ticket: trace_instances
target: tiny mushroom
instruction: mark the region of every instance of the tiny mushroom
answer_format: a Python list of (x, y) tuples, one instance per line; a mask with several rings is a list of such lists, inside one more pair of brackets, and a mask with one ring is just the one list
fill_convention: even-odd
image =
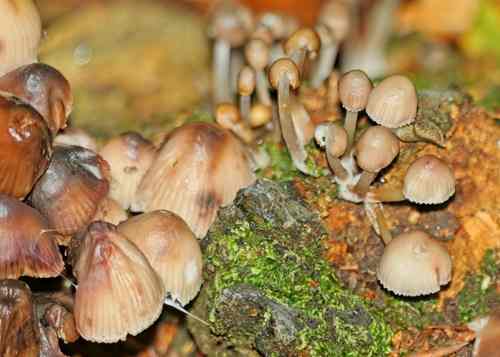
[(254, 135), (247, 123), (241, 120), (240, 112), (236, 106), (230, 103), (219, 103), (215, 109), (215, 119), (218, 124), (225, 129), (230, 130), (244, 142), (248, 144), (254, 141)]
[(238, 90), (240, 97), (240, 111), (241, 115), (244, 119), (248, 121), (249, 114), (251, 105), (251, 96), (255, 89), (256, 85), (256, 77), (255, 72), (252, 68), (248, 66), (244, 66), (241, 70), (238, 77)]
[(338, 177), (342, 180), (346, 179), (348, 177), (348, 173), (339, 159), (346, 151), (348, 139), (346, 130), (342, 127), (334, 123), (329, 122), (323, 123), (317, 126), (315, 132), (315, 140), (320, 147), (325, 149), (328, 163), (334, 175)]
[(371, 91), (366, 108), (367, 113), (373, 121), (388, 128), (397, 128), (412, 123), (415, 119), (417, 111), (417, 95), (415, 87), (411, 81), (406, 77), (401, 75), (394, 75), (386, 78), (381, 82)]
[(300, 71), (302, 72), (306, 58), (314, 59), (316, 57), (321, 45), (321, 42), (317, 32), (310, 28), (301, 28), (294, 32), (286, 41), (284, 45), (285, 52), (295, 63)]
[(387, 289), (398, 295), (409, 296), (417, 296), (426, 295), (438, 292), (441, 286), (446, 284), (451, 280), (452, 262), (451, 257), (445, 248), (438, 242), (427, 234), (421, 231), (411, 231), (413, 232), (404, 233), (391, 240), (386, 246), (377, 271), (377, 276), (382, 285)]
[(353, 70), (344, 74), (343, 74), (339, 81), (338, 85), (339, 97), (342, 104), (346, 111), (344, 126), (348, 134), (348, 148), (353, 145), (358, 115), (358, 112), (364, 110), (366, 107), (370, 93), (372, 89), (372, 83), (366, 74), (361, 70)]
[(245, 47), (245, 57), (250, 66), (255, 70), (256, 80), (256, 90), (258, 99), (262, 104), (270, 107), (272, 104), (271, 98), (269, 92), (268, 84), (264, 70), (268, 64), (270, 55), (269, 50), (269, 45), (262, 40), (258, 39), (251, 39)]
[(116, 227), (108, 223), (98, 221), (90, 224), (84, 235), (78, 238), (79, 242), (74, 254), (75, 258), (74, 273), (78, 281), (75, 297), (74, 313), (77, 330), (84, 339), (95, 342), (106, 343), (113, 343), (126, 338), (127, 334), (136, 335), (152, 325), (161, 313), (165, 292), (162, 282), (141, 251), (124, 236), (117, 231)]
[(475, 343), (474, 344), (473, 357), (500, 357), (500, 310), (497, 309), (492, 311), (488, 316), (484, 317), (478, 318), (467, 324), (468, 327), (476, 333)]
[(252, 128), (257, 128), (265, 125), (272, 121), (272, 111), (271, 107), (264, 105), (260, 103), (257, 103), (251, 106), (249, 117), (249, 123)]
[(398, 138), (388, 129), (382, 126), (372, 126), (366, 130), (356, 144), (355, 150), (356, 160), (357, 164), (363, 171), (358, 181), (353, 190), (361, 197), (364, 197), (370, 186), (380, 170), (388, 166), (395, 158), (398, 155), (400, 146)]

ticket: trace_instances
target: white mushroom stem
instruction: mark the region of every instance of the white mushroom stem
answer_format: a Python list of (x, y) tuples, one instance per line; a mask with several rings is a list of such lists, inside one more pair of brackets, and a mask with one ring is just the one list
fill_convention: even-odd
[(243, 119), (244, 119), (247, 123), (249, 119), (249, 115), (251, 107), (251, 95), (240, 95), (240, 114)]
[(302, 74), (306, 56), (306, 50), (305, 48), (301, 48), (292, 52), (291, 56), (290, 57), (295, 64), (296, 64), (298, 68), (300, 73)]
[(259, 69), (260, 70), (256, 70), (256, 85), (257, 97), (260, 103), (267, 106), (271, 106), (272, 104), (268, 86), (268, 82), (267, 77), (263, 70)]
[(229, 95), (231, 100), (237, 95), (238, 91), (238, 78), (241, 70), (245, 64), (245, 60), (243, 55), (239, 51), (234, 51), (230, 54), (229, 89)]
[(214, 104), (226, 102), (231, 102), (230, 93), (229, 74), (231, 49), (229, 43), (220, 39), (216, 39), (214, 43), (214, 60), (213, 64), (214, 86)]
[(359, 195), (359, 196), (364, 197), (366, 194), (371, 184), (375, 178), (377, 174), (377, 173), (370, 172), (366, 171), (363, 171), (357, 183), (353, 189), (353, 191)]
[(307, 158), (307, 153), (304, 147), (301, 145), (293, 124), (291, 113), (290, 84), (289, 80), (287, 76), (283, 76), (279, 79), (278, 86), (278, 108), (280, 125), (283, 138), (288, 149), (295, 167), (304, 173), (309, 175), (309, 171), (305, 163)]
[(338, 47), (336, 43), (332, 43), (330, 44), (326, 44), (321, 48), (318, 62), (315, 70), (311, 79), (311, 86), (314, 88), (318, 88), (328, 77), (333, 69), (336, 58), (338, 51)]
[(328, 150), (326, 150), (326, 154), (328, 163), (334, 175), (338, 177), (339, 179), (344, 180), (348, 178), (348, 173), (347, 171), (342, 164), (340, 160), (336, 157), (330, 154)]
[(183, 306), (178, 302), (169, 297), (168, 297), (164, 299), (164, 304), (170, 306), (179, 311), (194, 319), (207, 326), (211, 325), (206, 321), (200, 318), (183, 308)]
[(354, 112), (347, 110), (344, 125), (344, 127), (347, 133), (348, 137), (348, 141), (347, 150), (345, 151), (349, 151), (352, 146), (353, 146), (355, 133), (357, 124), (358, 112)]

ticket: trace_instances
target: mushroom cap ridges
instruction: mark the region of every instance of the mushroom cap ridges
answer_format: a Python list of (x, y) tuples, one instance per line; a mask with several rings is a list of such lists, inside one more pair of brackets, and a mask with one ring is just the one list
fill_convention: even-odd
[(99, 221), (91, 224), (88, 228), (81, 244), (74, 269), (78, 282), (75, 297), (74, 315), (78, 332), (84, 339), (96, 342), (113, 343), (126, 338), (127, 334), (136, 335), (151, 325), (161, 313), (165, 294), (164, 288), (160, 279), (144, 256), (136, 246), (125, 237), (117, 232), (115, 226)]
[(203, 266), (201, 249), (198, 241), (186, 223), (177, 215), (171, 212), (163, 210), (158, 210), (136, 216), (118, 225), (118, 231), (128, 237), (144, 254), (163, 282), (167, 293), (171, 295), (172, 299), (177, 300), (184, 306), (195, 297), (199, 291), (202, 283), (202, 270)]
[(411, 81), (406, 77), (401, 75), (393, 75), (385, 79), (381, 82), (371, 91), (366, 108), (366, 111), (370, 118), (379, 124), (389, 128), (397, 128), (409, 124), (414, 121), (416, 116), (418, 99), (415, 87)]
[(366, 130), (356, 144), (356, 160), (358, 165), (364, 170), (370, 172), (377, 172), (389, 165), (399, 153), (399, 139), (387, 128), (380, 126), (372, 126)]
[(386, 246), (377, 271), (377, 276), (382, 285), (387, 289), (398, 295), (409, 296), (417, 296), (431, 294), (440, 290), (440, 286), (448, 283), (451, 278), (452, 263), (451, 258), (446, 249), (439, 243), (425, 233), (420, 231), (414, 231), (402, 234), (396, 237)]
[(339, 96), (343, 106), (349, 111), (356, 112), (363, 110), (367, 105), (369, 96), (372, 89), (372, 83), (366, 74), (361, 70), (353, 70), (341, 75), (338, 86)]
[(455, 192), (455, 178), (453, 172), (443, 161), (436, 157), (431, 155), (425, 155), (414, 161), (409, 167), (404, 179), (403, 194), (407, 200), (420, 204), (438, 204), (447, 201)]
[(251, 185), (255, 180), (248, 154), (244, 146), (229, 131), (222, 129), (218, 124), (202, 123), (190, 123), (176, 129), (168, 136), (159, 151), (153, 163), (140, 184), (132, 210), (146, 212), (162, 209), (172, 211), (184, 219), (199, 239), (204, 236), (215, 219), (218, 208), (231, 203), (240, 189)]

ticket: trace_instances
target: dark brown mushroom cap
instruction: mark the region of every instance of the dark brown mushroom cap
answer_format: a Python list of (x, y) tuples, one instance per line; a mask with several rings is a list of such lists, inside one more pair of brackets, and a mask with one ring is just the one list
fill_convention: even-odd
[(94, 216), (99, 204), (109, 191), (109, 167), (106, 161), (92, 151), (76, 146), (55, 146), (53, 158), (46, 172), (36, 184), (30, 196), (33, 206), (37, 209), (48, 219), (50, 226), (63, 235), (71, 235), (84, 228)]
[(166, 290), (173, 300), (177, 300), (183, 305), (189, 303), (199, 292), (202, 282), (202, 271), (203, 265), (201, 247), (195, 236), (183, 219), (171, 212), (163, 210), (159, 210), (132, 217), (118, 226), (118, 231), (130, 239), (143, 253), (162, 280)]
[(136, 335), (151, 325), (158, 317), (161, 312), (165, 295), (165, 291), (161, 281), (145, 257), (135, 245), (117, 231), (115, 226), (99, 221), (89, 225), (80, 247), (74, 271), (78, 281), (75, 297), (74, 313), (77, 330), (84, 339), (96, 342), (113, 343), (126, 338), (127, 334)]
[(14, 98), (0, 94), (0, 192), (19, 198), (24, 198), (31, 190), (34, 184), (46, 169), (52, 153), (52, 139), (47, 126), (42, 117), (30, 106), (20, 102)]
[(357, 164), (365, 171), (376, 173), (389, 165), (399, 153), (400, 144), (398, 138), (393, 134), (391, 130), (381, 126), (372, 126), (364, 132), (356, 144), (355, 150), (356, 160)]
[(350, 11), (349, 6), (346, 2), (342, 1), (328, 1), (325, 6), (322, 7), (319, 18), (318, 20), (320, 24), (323, 24), (329, 28), (333, 36), (337, 42), (344, 40), (347, 36), (349, 32), (350, 28)]
[(238, 77), (238, 90), (240, 95), (247, 96), (251, 95), (255, 89), (256, 83), (256, 76), (255, 72), (252, 68), (248, 66), (244, 66), (241, 70)]
[(414, 161), (409, 167), (404, 180), (403, 193), (406, 199), (413, 202), (421, 204), (438, 204), (447, 201), (455, 192), (455, 178), (453, 172), (443, 161), (436, 157), (431, 155), (425, 155)]
[(339, 81), (338, 86), (339, 96), (342, 103), (343, 107), (352, 112), (357, 112), (362, 110), (366, 107), (370, 93), (372, 89), (372, 83), (363, 70), (352, 70), (342, 75)]
[(440, 290), (440, 286), (448, 283), (451, 279), (452, 263), (450, 255), (444, 247), (438, 242), (422, 231), (413, 231), (411, 232), (402, 234), (396, 237), (386, 246), (377, 271), (377, 276), (382, 285), (387, 289), (398, 295), (409, 296), (416, 296), (432, 294)]
[(280, 58), (273, 63), (270, 67), (268, 77), (269, 75), (269, 81), (271, 85), (274, 89), (278, 89), (278, 85), (281, 78), (287, 77), (291, 87), (294, 89), (298, 88), (300, 85), (300, 77), (299, 72), (297, 66), (291, 59), (287, 58)]
[(317, 33), (313, 29), (309, 28), (301, 28), (293, 33), (287, 40), (284, 45), (285, 54), (290, 55), (296, 51), (304, 49), (308, 52), (311, 59), (315, 58), (320, 48), (321, 44), (320, 38)]
[(224, 2), (213, 11), (209, 34), (214, 38), (224, 40), (234, 47), (238, 47), (242, 45), (248, 36), (253, 26), (253, 18), (251, 12), (245, 7)]
[(4, 357), (39, 357), (40, 348), (38, 338), (38, 324), (35, 317), (31, 291), (26, 283), (18, 280), (0, 280), (0, 355)]
[(368, 100), (366, 111), (370, 118), (379, 124), (389, 128), (397, 128), (409, 124), (415, 120), (417, 109), (417, 95), (415, 87), (411, 81), (406, 77), (401, 75), (393, 75), (385, 79), (381, 82), (372, 90)]
[(468, 327), (476, 333), (475, 343), (474, 344), (473, 357), (500, 357), (500, 317), (500, 310), (497, 309), (490, 312), (490, 314), (486, 317), (478, 318), (469, 323)]
[(344, 154), (347, 147), (348, 137), (346, 130), (342, 127), (334, 123), (329, 122), (327, 123), (322, 123), (317, 126), (315, 130), (315, 139), (317, 143), (320, 147), (324, 148), (334, 157), (339, 157)]
[(73, 99), (71, 88), (69, 83), (61, 73), (49, 65), (38, 63), (34, 63), (29, 65), (21, 67), (7, 74), (0, 78), (0, 91), (8, 92), (21, 99), (32, 106), (43, 116), (54, 136), (61, 129), (66, 128), (66, 120), (72, 111)]
[(270, 52), (269, 47), (263, 40), (257, 39), (251, 39), (247, 44), (244, 51), (246, 59), (250, 66), (257, 70), (263, 70), (267, 65), (269, 60)]
[(41, 277), (56, 277), (63, 271), (64, 263), (56, 243), (56, 235), (49, 228), (46, 220), (34, 209), (18, 200), (5, 195), (0, 195), (0, 279), (11, 278), (18, 278), (22, 276)]

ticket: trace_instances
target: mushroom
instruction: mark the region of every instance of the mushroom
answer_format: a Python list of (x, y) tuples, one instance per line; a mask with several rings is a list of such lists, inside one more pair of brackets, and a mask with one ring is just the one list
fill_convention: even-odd
[(260, 103), (256, 103), (251, 107), (249, 115), (249, 123), (252, 128), (256, 128), (261, 127), (271, 122), (272, 118), (272, 111), (271, 107), (264, 105)]
[(302, 72), (306, 58), (306, 54), (311, 59), (315, 58), (320, 48), (321, 42), (317, 32), (310, 28), (301, 28), (296, 31), (288, 38), (284, 44), (284, 48), (286, 55), (290, 57), (296, 65), (300, 72)]
[(47, 168), (52, 152), (51, 136), (47, 125), (41, 116), (31, 107), (18, 101), (14, 98), (0, 94), (0, 192), (22, 199), (31, 191), (33, 186)]
[(321, 49), (319, 59), (311, 78), (311, 87), (318, 88), (329, 75), (333, 69), (338, 51), (339, 44), (344, 40), (349, 32), (350, 26), (350, 10), (348, 5), (344, 1), (330, 0), (325, 4), (321, 10), (316, 30), (321, 40)]
[(228, 103), (221, 103), (216, 106), (215, 111), (215, 119), (218, 124), (225, 129), (230, 130), (244, 142), (248, 144), (254, 141), (254, 135), (251, 129), (241, 120), (240, 113), (235, 105)]
[(109, 190), (109, 166), (99, 155), (89, 150), (76, 146), (55, 146), (51, 163), (45, 173), (36, 184), (30, 196), (31, 204), (47, 218), (50, 226), (62, 235), (72, 235), (85, 227), (94, 216), (101, 201), (107, 194)]
[(0, 279), (11, 278), (17, 279), (21, 276), (27, 276), (43, 278), (58, 276), (64, 268), (64, 263), (56, 243), (56, 234), (48, 226), (46, 219), (39, 214), (36, 210), (14, 198), (0, 194), (0, 252)]
[(99, 153), (104, 160), (109, 164), (111, 176), (110, 189), (109, 195), (120, 204), (123, 209), (128, 209), (133, 201), (137, 188), (142, 178), (152, 164), (156, 151), (154, 145), (139, 134), (135, 132), (127, 132), (116, 137), (107, 142), (101, 149)]
[(353, 70), (342, 75), (338, 84), (338, 90), (341, 103), (346, 110), (346, 115), (344, 125), (348, 135), (348, 148), (352, 147), (354, 140), (357, 122), (358, 112), (364, 110), (367, 104), (369, 96), (372, 89), (372, 84), (370, 80), (364, 72), (360, 70)]
[(272, 64), (269, 71), (269, 80), (272, 87), (278, 91), (278, 101), (279, 119), (283, 138), (289, 151), (295, 166), (304, 173), (310, 174), (310, 170), (306, 166), (307, 153), (304, 147), (301, 143), (298, 137), (292, 120), (291, 111), (291, 104), (293, 101), (290, 92), (290, 88), (295, 89), (299, 87), (300, 81), (298, 69), (295, 63), (291, 60), (287, 58), (282, 58)]
[(0, 91), (8, 92), (28, 103), (42, 115), (46, 122), (54, 137), (59, 130), (66, 127), (66, 121), (72, 110), (73, 102), (72, 92), (69, 84), (65, 77), (57, 70), (45, 64), (35, 63), (18, 68), (0, 78)]
[(75, 294), (74, 313), (77, 330), (84, 339), (95, 342), (106, 343), (113, 343), (126, 338), (127, 334), (137, 335), (154, 323), (161, 313), (165, 292), (162, 282), (140, 250), (124, 236), (117, 231), (115, 226), (104, 222), (93, 222), (88, 227), (75, 254), (76, 260), (74, 267), (74, 273), (78, 281)]
[(476, 337), (474, 345), (473, 357), (499, 357), (500, 355), (499, 343), (500, 339), (500, 310), (495, 310), (485, 317), (478, 318), (467, 324), (468, 327), (476, 333)]
[(356, 161), (358, 165), (363, 171), (357, 183), (353, 189), (359, 196), (364, 197), (369, 187), (375, 178), (379, 171), (388, 166), (395, 158), (399, 152), (399, 140), (390, 130), (382, 126), (372, 126), (365, 131), (357, 143), (355, 149)]
[(84, 130), (80, 128), (72, 127), (67, 127), (62, 131), (58, 133), (54, 139), (54, 145), (70, 145), (79, 146), (95, 152), (97, 152), (97, 144), (95, 139), (91, 136)]
[(105, 197), (98, 206), (95, 214), (91, 221), (102, 221), (110, 223), (116, 225), (128, 219), (127, 213), (121, 205), (111, 197)]
[(1, 0), (0, 5), (0, 77), (17, 68), (37, 61), (38, 48), (41, 40), (42, 32), (41, 20), (37, 9), (33, 1), (29, 0), (17, 1), (13, 1)]
[(255, 72), (252, 68), (248, 66), (244, 66), (241, 70), (239, 74), (238, 81), (238, 90), (240, 97), (240, 111), (241, 115), (244, 119), (248, 121), (249, 114), (251, 105), (251, 96), (255, 89), (256, 83), (256, 77)]
[(404, 233), (396, 237), (387, 244), (377, 270), (377, 276), (382, 285), (387, 289), (398, 295), (409, 296), (418, 296), (431, 294), (439, 291), (441, 286), (447, 284), (451, 278), (452, 263), (450, 255), (445, 248), (427, 234), (421, 231), (411, 231), (413, 232)]
[(382, 186), (370, 192), (369, 196), (371, 200), (382, 202), (390, 202), (401, 201), (405, 199), (418, 204), (438, 204), (446, 202), (455, 192), (455, 178), (452, 170), (440, 159), (431, 155), (424, 155), (413, 162), (408, 169), (405, 175), (403, 187), (397, 188), (387, 188)]
[(200, 319), (183, 309), (198, 293), (201, 287), (203, 262), (201, 249), (198, 241), (188, 226), (179, 216), (171, 212), (163, 210), (158, 210), (132, 217), (118, 226), (118, 231), (132, 241), (143, 253), (162, 280), (168, 296), (165, 300), (166, 304), (182, 311), (200, 321)]
[(245, 57), (250, 66), (255, 70), (256, 80), (256, 89), (259, 102), (266, 106), (271, 107), (272, 103), (269, 92), (267, 79), (264, 70), (268, 64), (269, 58), (269, 47), (263, 40), (257, 39), (251, 39), (245, 47)]
[(4, 357), (16, 357), (20, 356), (27, 357), (39, 357), (40, 347), (38, 339), (38, 324), (35, 317), (31, 291), (26, 283), (18, 280), (0, 280), (0, 355)]
[(342, 127), (334, 123), (328, 122), (327, 123), (323, 123), (317, 126), (315, 132), (315, 140), (320, 147), (325, 149), (328, 163), (334, 175), (338, 177), (342, 180), (348, 179), (348, 173), (339, 159), (346, 151), (348, 139), (346, 130)]
[(159, 150), (153, 163), (141, 182), (131, 209), (137, 212), (147, 212), (160, 209), (170, 210), (183, 218), (198, 238), (202, 238), (215, 219), (219, 207), (230, 204), (234, 199), (238, 190), (253, 184), (255, 180), (248, 154), (244, 147), (229, 131), (222, 129), (219, 125), (207, 123), (190, 123), (182, 126), (171, 132), (162, 146)]
[(411, 123), (415, 120), (417, 109), (417, 95), (416, 90), (413, 84), (407, 77), (400, 75), (393, 75), (385, 79), (376, 86), (371, 92), (366, 107), (366, 111), (372, 120), (379, 124), (388, 128), (397, 128)]

